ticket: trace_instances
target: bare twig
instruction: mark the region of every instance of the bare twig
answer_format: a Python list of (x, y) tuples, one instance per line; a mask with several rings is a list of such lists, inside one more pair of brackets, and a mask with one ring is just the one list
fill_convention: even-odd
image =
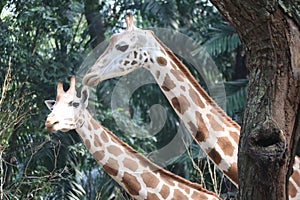
[(213, 184), (214, 192), (217, 193), (217, 191), (218, 191), (216, 182), (217, 182), (216, 178), (216, 174), (215, 174), (216, 172), (215, 165), (213, 165), (213, 170), (210, 164), (210, 161), (208, 157), (207, 156), (207, 160), (208, 166), (207, 164), (208, 168), (209, 174), (211, 178)]
[(197, 165), (193, 159), (193, 157), (191, 151), (193, 151), (188, 149), (188, 145), (186, 143), (184, 139), (183, 142), (187, 151), (189, 157), (191, 161), (193, 166), (200, 175), (200, 183), (204, 186), (202, 187), (206, 188), (206, 184), (204, 180), (204, 176), (202, 170), (200, 169), (198, 163)]

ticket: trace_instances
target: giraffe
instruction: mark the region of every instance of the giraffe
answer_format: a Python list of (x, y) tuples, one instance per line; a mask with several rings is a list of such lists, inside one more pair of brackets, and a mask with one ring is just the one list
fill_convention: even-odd
[[(109, 45), (103, 54), (97, 60), (84, 77), (82, 81), (84, 85), (94, 86), (107, 79), (127, 74), (139, 68), (143, 67), (149, 70), (174, 109), (193, 137), (208, 156), (227, 177), (238, 187), (238, 175), (237, 162), (238, 146), (240, 131), (240, 126), (229, 117), (213, 100), (202, 88), (184, 65), (174, 54), (169, 48), (160, 41), (152, 31), (139, 29), (133, 25), (133, 17), (130, 13), (126, 18), (127, 30), (121, 33), (112, 35)], [(300, 199), (300, 168), (298, 164), (298, 167), (294, 167), (293, 175), (290, 179), (290, 198)], [(296, 163), (300, 161), (299, 157), (295, 157)]]
[(82, 139), (86, 147), (96, 160), (110, 176), (130, 194), (134, 199), (143, 200), (163, 200), (167, 199), (194, 200), (198, 199), (205, 200), (221, 200), (218, 196), (212, 192), (206, 190), (199, 185), (186, 180), (167, 171), (154, 164), (141, 154), (119, 139), (111, 132), (107, 129), (99, 124), (91, 115), (87, 109), (88, 100), (89, 94), (86, 86), (82, 88), (80, 97), (77, 98), (75, 86), (75, 77), (73, 76), (70, 81), (70, 88), (65, 92), (63, 88), (63, 84), (59, 82), (57, 88), (57, 94), (56, 101), (46, 101), (47, 106), (52, 110), (48, 116), (45, 123), (46, 129), (52, 133), (59, 130), (64, 132), (75, 129)]

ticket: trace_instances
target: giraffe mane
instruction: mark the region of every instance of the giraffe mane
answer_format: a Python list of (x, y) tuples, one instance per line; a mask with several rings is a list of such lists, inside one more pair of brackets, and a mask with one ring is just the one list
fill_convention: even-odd
[(239, 129), (240, 129), (240, 126), (227, 115), (219, 106), (207, 93), (203, 88), (201, 88), (199, 84), (191, 73), (188, 69), (178, 58), (159, 38), (151, 31), (153, 35), (157, 42), (161, 45), (168, 55), (175, 63), (189, 80), (190, 80), (192, 84), (196, 89), (219, 114), (223, 117), (232, 125)]
[[(143, 164), (147, 166), (151, 166), (150, 169), (154, 171), (154, 170), (159, 172), (163, 177), (171, 177), (175, 180), (181, 183), (183, 183), (190, 187), (195, 189), (199, 191), (205, 192), (205, 193), (213, 195), (219, 198), (215, 193), (204, 188), (200, 185), (196, 183), (191, 182), (185, 179), (166, 170), (152, 162), (143, 155), (142, 154), (138, 152), (129, 145), (121, 140), (108, 129), (106, 127), (102, 126), (102, 127), (111, 137), (116, 142), (121, 145), (132, 153), (135, 153), (138, 159), (143, 162)], [(97, 121), (95, 122), (99, 124), (99, 122)]]

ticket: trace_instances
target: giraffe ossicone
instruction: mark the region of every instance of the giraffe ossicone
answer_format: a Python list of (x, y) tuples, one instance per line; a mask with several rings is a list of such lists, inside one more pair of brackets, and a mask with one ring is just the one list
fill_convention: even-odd
[(47, 117), (45, 124), (47, 130), (52, 132), (61, 131), (67, 131), (75, 129), (82, 139), (86, 147), (96, 160), (110, 176), (128, 192), (134, 199), (141, 200), (169, 200), (173, 199), (188, 200), (219, 200), (220, 198), (215, 194), (203, 188), (199, 185), (186, 180), (167, 171), (156, 165), (150, 161), (131, 147), (117, 138), (114, 134), (104, 127), (100, 125), (98, 121), (93, 118), (87, 109), (89, 96), (88, 88), (85, 86), (82, 88), (80, 97), (76, 96), (75, 83), (75, 77), (71, 77), (70, 88), (65, 93), (62, 82), (58, 83), (56, 101), (46, 101), (47, 106), (51, 109), (51, 113)]
[[(107, 79), (127, 74), (139, 68), (143, 67), (149, 70), (174, 109), (177, 114), (184, 123), (186, 127), (207, 155), (224, 173), (237, 187), (238, 183), (238, 173), (237, 164), (238, 146), (240, 131), (240, 126), (227, 115), (202, 88), (191, 74), (184, 64), (179, 60), (169, 48), (160, 41), (152, 31), (140, 29), (134, 26), (132, 15), (127, 15), (126, 20), (127, 26), (127, 30), (121, 33), (115, 34), (111, 37), (110, 42), (105, 52), (101, 55), (83, 78), (82, 83), (85, 85), (94, 86)], [(290, 180), (290, 199), (300, 199), (300, 180), (294, 177), (300, 177), (300, 170), (299, 165), (294, 170)], [(299, 157), (295, 157), (296, 162), (299, 161)]]

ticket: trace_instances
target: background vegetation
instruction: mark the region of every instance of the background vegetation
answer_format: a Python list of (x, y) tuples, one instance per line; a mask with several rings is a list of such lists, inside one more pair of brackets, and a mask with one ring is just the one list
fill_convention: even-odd
[[(60, 1), (48, 0), (8, 0), (0, 2), (0, 70), (1, 95), (0, 104), (0, 141), (1, 199), (129, 199), (126, 193), (109, 178), (88, 153), (75, 132), (48, 134), (44, 128), (44, 121), (49, 112), (44, 104), (44, 100), (54, 98), (56, 93), (56, 85), (59, 79), (67, 82), (70, 75), (77, 74), (83, 61), (94, 48), (112, 34), (124, 30), (124, 14), (129, 10), (133, 11), (136, 18), (138, 27), (163, 27), (179, 31), (189, 36), (199, 43), (199, 47), (205, 46), (217, 65), (226, 87), (227, 97), (227, 110), (230, 116), (240, 122), (246, 95), (247, 73), (244, 64), (243, 50), (236, 33), (222, 18), (216, 10), (208, 1), (180, 0), (157, 1), (153, 0), (138, 1), (134, 0), (105, 1), (91, 0), (64, 0)], [(94, 102), (97, 109), (97, 116), (101, 123), (139, 151), (145, 154), (158, 149), (169, 141), (178, 130), (178, 119), (167, 102), (157, 85), (148, 85), (140, 88), (134, 94), (130, 102), (131, 110), (131, 116), (138, 125), (149, 121), (148, 110), (151, 105), (159, 103), (168, 109), (168, 119), (163, 129), (156, 136), (145, 138), (133, 138), (131, 134), (121, 129), (116, 125), (114, 111), (110, 110), (110, 100), (112, 91), (118, 79), (114, 79), (103, 82), (96, 90), (98, 101)], [(235, 195), (235, 188), (207, 159), (203, 157), (201, 151), (197, 145), (192, 145), (188, 152), (167, 165), (167, 169), (188, 179), (202, 184), (209, 189), (218, 193), (224, 198), (229, 198)], [(192, 65), (188, 65), (201, 84), (204, 82)], [(120, 121), (125, 120), (120, 113)]]

